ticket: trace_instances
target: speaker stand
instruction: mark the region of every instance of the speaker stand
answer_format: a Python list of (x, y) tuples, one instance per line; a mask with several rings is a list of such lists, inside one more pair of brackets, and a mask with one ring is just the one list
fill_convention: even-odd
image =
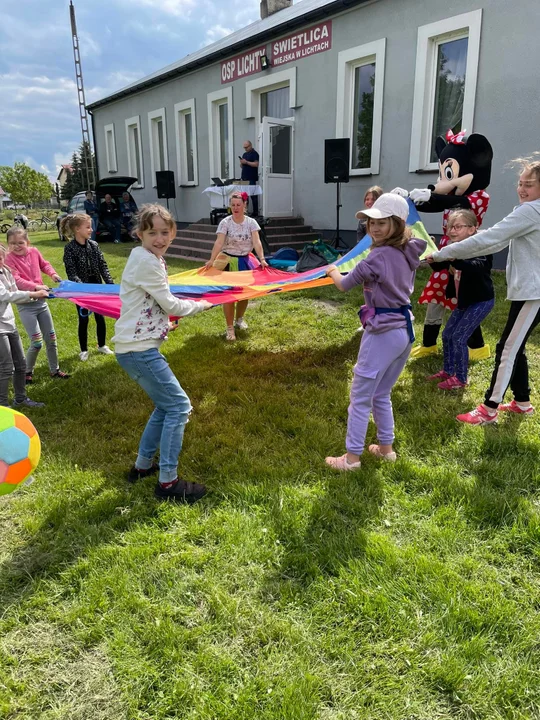
[(343, 242), (342, 238), (340, 236), (340, 208), (342, 207), (341, 200), (341, 183), (338, 181), (336, 184), (336, 227), (335, 236), (333, 242), (333, 246), (337, 252), (343, 250), (348, 251), (349, 249)]
[(167, 209), (169, 212), (169, 197), (167, 197), (166, 200)]

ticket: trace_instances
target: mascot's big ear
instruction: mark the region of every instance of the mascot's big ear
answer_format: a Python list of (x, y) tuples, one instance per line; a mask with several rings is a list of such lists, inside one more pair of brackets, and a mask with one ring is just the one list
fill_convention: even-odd
[(435, 146), (435, 150), (438, 158), (440, 158), (440, 156), (447, 144), (444, 138), (440, 136), (439, 135), (436, 139)]
[(486, 137), (480, 134), (473, 133), (468, 138), (466, 143), (470, 158), (476, 167), (481, 168), (490, 168), (493, 157), (493, 149)]

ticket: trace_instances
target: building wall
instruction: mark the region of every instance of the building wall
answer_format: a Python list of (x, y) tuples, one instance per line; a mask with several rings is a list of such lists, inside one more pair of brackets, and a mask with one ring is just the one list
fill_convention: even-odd
[[(428, 0), (380, 0), (333, 17), (331, 50), (297, 61), (297, 107), (295, 111), (295, 175), (294, 210), (310, 224), (321, 229), (332, 229), (335, 223), (335, 185), (324, 185), (323, 170), (324, 140), (336, 136), (336, 116), (338, 57), (340, 51), (386, 37), (386, 48), (380, 167), (378, 175), (351, 178), (342, 188), (341, 226), (348, 231), (355, 228), (354, 212), (361, 208), (364, 191), (373, 183), (389, 190), (398, 185), (406, 188), (423, 187), (435, 181), (436, 173), (419, 175), (409, 172), (409, 159), (418, 27), (479, 8), (483, 10), (475, 109), (473, 130), (485, 134), (494, 147), (492, 180), (489, 190), (492, 199), (484, 225), (498, 222), (516, 203), (516, 172), (506, 166), (511, 159), (540, 149), (538, 122), (540, 111), (537, 46), (540, 35), (540, 16), (536, 0), (523, 0), (518, 13), (511, 4), (493, 0), (451, 0), (445, 3)], [(150, 178), (148, 113), (165, 106), (166, 112), (169, 167), (178, 176), (173, 106), (177, 103), (194, 97), (196, 105), (199, 186), (177, 189), (177, 198), (171, 205), (180, 221), (191, 222), (208, 215), (209, 202), (202, 192), (210, 182), (207, 94), (223, 88), (218, 63), (94, 110), (94, 117), (100, 178), (106, 176), (104, 125), (115, 123), (118, 174), (128, 174), (125, 119), (139, 114), (141, 123), (145, 188), (132, 192), (138, 203), (157, 200)], [(257, 130), (254, 119), (246, 119), (245, 82), (263, 75), (259, 73), (233, 82), (234, 140), (234, 158), (241, 154), (243, 139), (252, 139), (256, 147)], [(431, 233), (440, 233), (440, 216), (423, 215), (426, 226)], [(264, 71), (268, 75), (294, 67), (294, 62)]]

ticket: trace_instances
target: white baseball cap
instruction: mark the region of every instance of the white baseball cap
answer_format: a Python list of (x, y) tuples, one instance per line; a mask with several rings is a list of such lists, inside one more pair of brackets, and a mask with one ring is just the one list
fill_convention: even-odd
[(409, 207), (407, 201), (399, 195), (392, 193), (385, 193), (376, 200), (371, 208), (357, 212), (355, 216), (358, 219), (366, 217), (374, 219), (380, 219), (392, 216), (396, 216), (406, 221), (409, 214)]

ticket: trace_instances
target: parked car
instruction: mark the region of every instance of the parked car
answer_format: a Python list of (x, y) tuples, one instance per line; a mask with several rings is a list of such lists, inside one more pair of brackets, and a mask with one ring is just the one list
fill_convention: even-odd
[[(125, 176), (118, 176), (116, 177), (108, 177), (98, 181), (94, 193), (96, 206), (100, 207), (106, 194), (110, 194), (113, 199), (118, 205), (124, 192), (129, 192), (131, 200), (133, 199), (129, 190), (133, 184), (137, 182), (136, 178)], [(85, 213), (84, 202), (86, 198), (86, 192), (83, 191), (78, 193), (70, 200), (65, 212), (59, 213), (56, 223), (59, 239), (63, 241), (68, 240), (62, 234), (60, 230), (60, 221), (68, 214)], [(112, 235), (100, 221), (97, 229), (96, 236), (96, 241), (113, 241)], [(131, 240), (126, 229), (122, 226), (122, 240)]]

